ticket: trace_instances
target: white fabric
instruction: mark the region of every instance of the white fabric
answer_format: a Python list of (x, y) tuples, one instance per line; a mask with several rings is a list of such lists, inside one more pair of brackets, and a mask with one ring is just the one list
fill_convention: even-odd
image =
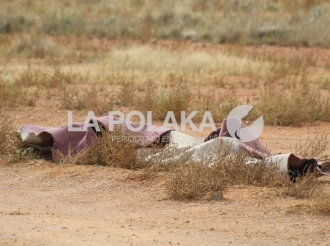
[[(177, 161), (184, 162), (190, 160), (196, 161), (209, 160), (209, 166), (212, 166), (213, 164), (219, 156), (219, 151), (221, 151), (221, 147), (226, 148), (230, 147), (228, 154), (229, 157), (238, 153), (242, 147), (241, 146), (239, 140), (233, 138), (223, 137), (216, 138), (206, 142), (204, 142), (199, 139), (183, 133), (175, 131), (168, 132), (170, 139), (170, 143), (168, 147), (169, 153), (165, 156), (160, 153), (148, 156), (146, 160), (150, 160), (154, 158), (162, 158), (162, 163), (169, 163)], [(32, 133), (22, 131), (20, 132), (23, 142), (35, 147), (42, 149), (52, 149), (52, 140), (50, 134), (40, 134), (36, 136)], [(291, 153), (285, 154), (275, 155), (265, 159), (266, 164), (277, 164), (280, 171), (287, 172), (288, 166), (288, 160)], [(264, 160), (262, 160), (250, 157), (246, 164), (256, 164)], [(225, 144), (222, 147), (221, 144)]]
[(20, 134), (23, 142), (28, 145), (35, 148), (42, 150), (51, 150), (53, 146), (53, 140), (50, 134), (44, 133), (42, 133), (37, 136), (33, 133), (22, 131), (18, 131)]
[[(162, 159), (162, 163), (170, 163), (178, 161), (185, 162), (191, 160), (196, 161), (209, 160), (209, 166), (213, 166), (213, 162), (216, 162), (216, 158), (219, 158), (219, 151), (221, 151), (221, 148), (228, 148), (228, 157), (237, 154), (242, 148), (240, 144), (239, 140), (233, 138), (223, 137), (216, 138), (206, 142), (202, 142), (201, 140), (179, 132), (172, 131), (168, 134), (170, 134), (170, 145), (167, 147), (170, 148), (170, 153), (167, 157)], [(262, 161), (266, 161), (266, 164), (277, 164), (280, 171), (287, 172), (288, 168), (288, 160), (291, 153), (286, 154), (276, 155), (267, 158), (264, 160), (250, 157), (245, 164), (256, 164)], [(160, 157), (160, 153), (152, 155), (146, 159), (149, 160)]]

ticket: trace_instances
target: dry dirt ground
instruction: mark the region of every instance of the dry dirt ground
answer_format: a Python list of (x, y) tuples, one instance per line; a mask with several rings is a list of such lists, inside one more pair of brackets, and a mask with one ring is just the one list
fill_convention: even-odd
[[(279, 197), (275, 189), (255, 187), (233, 187), (223, 192), (224, 199), (219, 202), (206, 200), (185, 202), (170, 200), (165, 191), (165, 174), (160, 174), (153, 179), (141, 181), (136, 174), (140, 172), (107, 167), (62, 165), (43, 160), (31, 160), (24, 163), (8, 165), (0, 165), (0, 245), (170, 245), (324, 245), (330, 245), (330, 229), (329, 216), (316, 215), (308, 212), (299, 213), (299, 208), (303, 207), (306, 201), (292, 198)], [(260, 138), (274, 153), (286, 153), (292, 151), (294, 144), (319, 135), (330, 133), (330, 123), (315, 122), (298, 127), (284, 127), (266, 126)], [(14, 125), (29, 124), (52, 126), (67, 124), (67, 110), (58, 110), (56, 103), (40, 98), (35, 108), (21, 108), (6, 112), (14, 118)], [(84, 120), (85, 112), (74, 112), (74, 120)], [(330, 178), (322, 177), (325, 189), (330, 189)], [(205, 136), (207, 131), (197, 134), (187, 131), (196, 136)]]
[[(291, 245), (330, 244), (328, 235), (330, 232), (329, 217), (299, 212), (299, 207), (304, 206), (305, 201), (289, 198), (278, 197), (276, 191), (268, 188), (246, 187), (234, 187), (224, 192), (224, 199), (219, 202), (205, 200), (188, 202), (175, 201), (168, 199), (164, 187), (165, 177), (161, 175), (153, 180), (141, 181), (135, 177), (137, 172), (106, 167), (61, 165), (41, 160), (32, 160), (28, 162), (0, 167), (0, 245), (158, 245), (162, 244), (189, 245), (214, 245), (233, 244), (256, 245)], [(261, 138), (271, 149), (273, 153), (290, 151), (290, 144), (330, 131), (330, 124), (322, 123), (314, 123), (299, 128), (266, 126)], [(330, 178), (323, 177), (325, 189), (330, 189)], [(28, 121), (28, 113), (21, 112), (20, 115)], [(43, 120), (33, 119), (41, 125)], [(42, 115), (36, 108), (35, 115)], [(55, 122), (60, 120), (54, 117)]]
[[(42, 161), (32, 161), (12, 166), (2, 166), (0, 170), (0, 187), (1, 191), (0, 208), (0, 245), (163, 245), (225, 245), (229, 244), (254, 245), (329, 245), (329, 217), (303, 213), (299, 213), (299, 207), (304, 206), (304, 202), (291, 198), (280, 198), (275, 191), (268, 188), (246, 187), (234, 187), (224, 192), (224, 200), (219, 202), (206, 200), (186, 202), (169, 200), (164, 191), (164, 180), (163, 176), (147, 181), (139, 181), (132, 171), (103, 167), (59, 165)], [(325, 188), (329, 189), (330, 179), (324, 179)]]

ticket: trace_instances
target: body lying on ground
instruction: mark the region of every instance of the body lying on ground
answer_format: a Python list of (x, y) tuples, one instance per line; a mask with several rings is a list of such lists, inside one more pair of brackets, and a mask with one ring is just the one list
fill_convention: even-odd
[[(208, 166), (212, 166), (212, 158), (218, 157), (219, 145), (221, 148), (221, 143), (225, 143), (229, 148), (228, 156), (236, 155), (242, 148), (246, 150), (250, 157), (245, 164), (252, 165), (262, 161), (268, 164), (276, 164), (280, 172), (287, 172), (293, 182), (295, 182), (296, 178), (304, 175), (308, 172), (318, 172), (325, 175), (330, 175), (330, 171), (320, 162), (313, 158), (300, 157), (292, 153), (272, 155), (265, 145), (258, 139), (248, 142), (243, 142), (239, 139), (231, 137), (227, 129), (227, 120), (225, 119), (220, 128), (210, 134), (204, 141), (171, 129), (162, 127), (144, 125), (138, 133), (145, 137), (141, 145), (146, 146), (153, 144), (166, 145), (170, 145), (175, 153), (169, 158), (164, 160), (164, 162), (169, 162), (174, 159), (179, 159), (184, 162), (189, 160), (198, 161), (205, 159), (209, 160)], [(24, 125), (18, 129), (24, 143), (38, 149), (47, 149), (52, 151), (52, 159), (56, 162), (70, 153), (78, 152), (83, 149), (87, 148), (98, 135), (94, 127), (89, 127), (84, 131), (69, 131), (69, 125), (56, 128), (35, 126), (31, 125)], [(104, 129), (108, 126), (110, 121), (117, 121), (117, 119), (106, 116), (97, 119), (98, 124)], [(122, 122), (119, 126), (123, 132), (126, 131), (126, 123)], [(83, 127), (84, 122), (80, 122), (72, 124), (76, 127)], [(132, 127), (137, 128), (141, 124), (131, 122)], [(157, 156), (151, 155), (147, 157), (148, 160)], [(241, 127), (246, 127), (243, 123)]]

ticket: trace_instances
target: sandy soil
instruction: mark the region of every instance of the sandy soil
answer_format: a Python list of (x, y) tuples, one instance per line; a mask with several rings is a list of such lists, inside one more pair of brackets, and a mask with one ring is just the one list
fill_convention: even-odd
[[(224, 192), (224, 200), (219, 202), (206, 200), (187, 202), (170, 201), (164, 191), (164, 178), (160, 177), (146, 181), (139, 181), (136, 177), (136, 172), (126, 170), (102, 167), (58, 165), (42, 161), (32, 161), (28, 163), (0, 167), (0, 245), (163, 245), (224, 245), (228, 244), (261, 245), (329, 245), (329, 217), (299, 213), (299, 207), (304, 205), (303, 201), (276, 196), (276, 191), (268, 188), (246, 187), (234, 187)], [(325, 188), (329, 189), (330, 179), (325, 179)]]
[[(308, 245), (312, 244), (328, 245), (330, 241), (327, 236), (330, 232), (328, 217), (315, 215), (310, 213), (306, 214), (299, 213), (299, 207), (304, 205), (306, 201), (279, 197), (276, 191), (268, 188), (246, 187), (234, 187), (224, 192), (224, 199), (219, 202), (205, 200), (188, 202), (179, 202), (168, 199), (164, 186), (165, 178), (161, 175), (153, 180), (141, 181), (136, 177), (139, 172), (105, 167), (60, 165), (41, 160), (32, 160), (28, 162), (7, 166), (0, 166), (0, 245), (159, 245), (163, 244), (188, 245), (224, 245), (228, 244), (261, 245)], [(302, 140), (329, 132), (330, 124), (317, 122), (299, 128), (266, 126), (261, 137), (262, 141), (267, 144), (273, 153), (292, 151), (290, 146)], [(59, 125), (67, 123), (59, 118), (65, 119), (65, 112), (47, 112), (55, 117), (46, 119), (48, 114), (38, 107), (32, 112), (17, 112), (19, 121), (38, 124), (45, 122)], [(323, 177), (325, 189), (330, 189), (330, 178)]]
[[(106, 167), (61, 165), (43, 160), (32, 160), (25, 163), (9, 165), (0, 165), (0, 245), (170, 245), (330, 245), (329, 232), (330, 234), (329, 217), (299, 212), (299, 208), (305, 205), (307, 201), (281, 197), (273, 189), (256, 187), (233, 187), (223, 192), (224, 199), (219, 202), (206, 200), (186, 202), (169, 200), (164, 188), (165, 176), (161, 174), (153, 179), (141, 181), (138, 177), (139, 172)], [(274, 153), (285, 153), (293, 151), (294, 144), (330, 132), (330, 123), (315, 122), (301, 127), (282, 127), (266, 126), (260, 138)], [(20, 108), (5, 112), (14, 118), (14, 123), (17, 127), (23, 124), (30, 124), (50, 126), (59, 126), (67, 123), (67, 110), (58, 110), (57, 97), (55, 96), (50, 99), (41, 96), (38, 100), (37, 106), (33, 108)], [(84, 120), (86, 112), (74, 112), (74, 120)], [(325, 189), (330, 189), (330, 178), (322, 177)], [(207, 135), (207, 130), (202, 133), (194, 133), (188, 130), (187, 133), (200, 137)], [(290, 48), (270, 48), (270, 52), (287, 50)], [(303, 51), (310, 52), (309, 48)], [(263, 52), (261, 47), (258, 51)]]

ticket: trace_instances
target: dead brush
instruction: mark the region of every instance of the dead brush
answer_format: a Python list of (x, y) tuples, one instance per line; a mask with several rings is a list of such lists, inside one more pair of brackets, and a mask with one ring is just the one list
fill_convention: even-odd
[(69, 155), (65, 156), (61, 155), (61, 153), (58, 153), (63, 163), (71, 163), (77, 165), (97, 165), (117, 167), (129, 169), (138, 169), (140, 164), (137, 159), (136, 148), (138, 144), (134, 139), (135, 134), (131, 133), (122, 133), (121, 130), (115, 130), (110, 132), (106, 130), (101, 130), (101, 137), (96, 137), (89, 146), (82, 150), (76, 153), (74, 152), (69, 153)]
[(1, 138), (0, 145), (0, 154), (7, 154), (14, 153), (16, 149), (19, 149), (24, 147), (23, 143), (21, 139), (20, 138), (19, 134), (14, 128), (11, 124), (11, 119), (7, 116), (1, 113), (0, 116), (0, 140)]
[(325, 191), (324, 183), (323, 186), (319, 186), (318, 188), (314, 190), (312, 197), (311, 207), (313, 212), (319, 214), (325, 214), (329, 215), (330, 213), (330, 193)]
[(330, 156), (329, 156), (325, 154), (329, 146), (329, 142), (328, 137), (327, 135), (318, 135), (313, 138), (309, 138), (304, 142), (303, 143), (300, 137), (300, 141), (293, 146), (294, 152), (303, 157), (313, 157), (320, 161), (330, 161)]
[[(76, 37), (80, 39), (86, 37), (95, 37), (109, 39), (140, 39), (147, 43), (151, 36), (161, 39), (182, 38), (189, 38), (189, 35), (183, 35), (184, 27), (196, 31), (198, 38), (206, 41), (215, 42), (258, 44), (266, 44), (311, 45), (329, 46), (329, 32), (327, 28), (329, 7), (327, 1), (306, 0), (280, 1), (250, 1), (246, 2), (238, 1), (197, 0), (183, 2), (180, 6), (181, 11), (174, 11), (178, 6), (176, 1), (163, 2), (150, 6), (137, 6), (136, 2), (144, 2), (133, 0), (124, 1), (118, 4), (111, 10), (118, 17), (113, 24), (109, 12), (102, 1), (88, 1), (81, 6), (80, 2), (70, 3), (59, 15), (61, 8), (61, 1), (44, 1), (39, 4), (33, 2), (27, 6), (23, 0), (7, 1), (1, 3), (1, 9), (19, 9), (23, 10), (14, 14), (10, 11), (4, 12), (0, 21), (0, 32), (5, 35), (24, 34), (38, 38), (44, 35), (49, 35), (59, 37)], [(57, 49), (32, 39), (29, 46), (23, 42), (23, 46), (15, 51), (19, 54), (23, 52), (36, 57), (48, 57), (57, 53)], [(278, 26), (275, 30), (260, 30), (265, 24)], [(34, 18), (33, 13), (39, 13), (40, 19)], [(268, 4), (272, 6), (271, 10), (264, 7)], [(114, 28), (106, 29), (111, 22)], [(310, 18), (311, 12), (315, 18)], [(131, 10), (126, 10), (129, 5)], [(221, 23), (216, 23), (221, 18)]]
[(44, 71), (36, 69), (34, 69), (28, 61), (26, 70), (24, 70), (14, 82), (17, 86), (27, 87), (34, 86), (40, 87), (41, 86), (47, 88), (54, 88), (61, 85), (65, 84), (69, 84), (73, 83), (75, 76), (74, 74), (66, 74), (61, 71), (61, 67), (59, 65), (55, 65), (53, 68), (53, 72), (52, 73), (48, 73)]
[(10, 118), (1, 113), (0, 116), (0, 156), (4, 157), (5, 161), (8, 163), (15, 163), (22, 160), (37, 158), (37, 156), (33, 149), (26, 146), (23, 142), (19, 134), (16, 129), (12, 126)]
[(179, 200), (199, 199), (203, 197), (207, 192), (214, 191), (222, 190), (228, 185), (207, 166), (199, 164), (201, 163), (190, 162), (190, 163), (181, 164), (176, 168), (174, 169), (166, 183), (166, 191), (172, 199)]
[(321, 183), (317, 178), (316, 180), (316, 175), (312, 173), (309, 173), (303, 177), (298, 178), (294, 184), (289, 184), (278, 191), (281, 196), (287, 196), (296, 198), (301, 199), (305, 199), (303, 198), (309, 199), (313, 197), (314, 192), (320, 188), (322, 184)]
[(143, 92), (144, 97), (136, 97), (136, 102), (137, 110), (139, 110), (145, 114), (146, 116), (147, 111), (154, 111), (156, 106), (155, 101), (155, 95), (157, 90), (157, 86), (156, 84), (151, 82), (152, 81), (148, 81), (136, 88), (140, 91)]
[[(122, 83), (122, 89), (118, 96), (123, 106), (134, 106), (134, 108), (142, 112), (146, 115), (146, 111), (152, 111), (154, 119), (164, 119), (169, 111), (173, 111), (174, 115), (177, 120), (181, 120), (181, 111), (186, 111), (186, 118), (192, 110), (199, 112), (193, 117), (192, 121), (200, 122), (204, 116), (203, 112), (210, 111), (214, 120), (219, 122), (226, 118), (229, 113), (232, 109), (240, 104), (234, 91), (230, 91), (227, 95), (216, 95), (213, 91), (209, 90), (203, 94), (198, 86), (197, 93), (193, 94), (191, 91), (192, 86), (182, 81), (179, 85), (175, 85), (176, 79), (169, 86), (162, 86), (158, 87), (150, 81), (138, 86), (133, 83)], [(135, 89), (139, 89), (137, 93)]]
[(114, 100), (112, 95), (106, 95), (98, 90), (95, 85), (89, 90), (87, 90), (80, 94), (77, 90), (71, 90), (64, 87), (60, 88), (60, 109), (76, 110), (80, 110), (87, 109), (93, 111), (96, 115), (100, 115), (108, 112), (112, 110)]
[(87, 107), (87, 103), (84, 95), (81, 96), (76, 90), (74, 91), (67, 90), (64, 86), (60, 90), (61, 94), (60, 99), (60, 107), (61, 109), (76, 110), (81, 110), (86, 108)]
[(190, 108), (191, 100), (191, 95), (188, 84), (184, 82), (180, 82), (179, 84), (173, 84), (168, 87), (160, 86), (155, 97), (155, 119), (159, 119), (164, 120), (166, 116), (169, 111), (173, 111), (174, 115), (177, 120), (181, 120), (181, 111), (189, 112)]
[(131, 106), (135, 104), (136, 96), (135, 92), (136, 90), (136, 85), (132, 82), (123, 81), (121, 84), (121, 89), (118, 95), (118, 97), (122, 106)]
[(263, 186), (274, 187), (281, 186), (288, 181), (287, 174), (280, 172), (278, 167), (276, 163), (266, 162), (265, 160), (257, 159), (252, 159), (251, 154), (246, 151), (243, 147), (240, 147), (239, 151), (235, 153), (231, 153), (231, 148), (226, 141), (219, 139), (219, 144), (215, 150), (216, 156), (212, 158), (215, 159), (212, 163), (212, 168), (216, 175), (225, 181), (229, 185), (244, 185)]
[(39, 96), (40, 88), (41, 87), (52, 89), (64, 84), (68, 84), (73, 82), (75, 75), (71, 74), (65, 74), (61, 72), (60, 66), (55, 66), (52, 74), (44, 71), (37, 69), (32, 68), (28, 61), (27, 67), (19, 76), (12, 81), (8, 82), (1, 78), (0, 79), (0, 107), (30, 106), (35, 106), (37, 100)]
[(148, 148), (138, 148), (138, 158), (140, 165), (141, 171), (138, 175), (138, 178), (141, 180), (153, 179), (154, 177), (158, 177), (160, 173), (166, 172), (170, 172), (183, 162), (179, 158), (175, 158), (178, 151), (175, 145), (168, 145), (163, 148), (161, 144), (156, 143)]
[(330, 194), (327, 188), (329, 187), (323, 180), (317, 179), (317, 175), (313, 173), (309, 173), (302, 178), (299, 178), (295, 184), (289, 184), (283, 188), (279, 189), (278, 194), (285, 197), (287, 196), (299, 199), (305, 200), (309, 203), (306, 207), (307, 210), (317, 214), (330, 214)]
[(154, 145), (147, 149), (149, 151), (143, 151), (144, 155), (140, 155), (140, 159), (144, 162), (146, 167), (150, 167), (152, 170), (156, 170), (159, 172), (166, 172), (171, 170), (182, 163), (183, 163), (182, 157), (180, 155), (181, 152), (177, 149), (177, 145), (175, 144), (171, 144), (167, 145), (163, 148), (161, 144), (159, 144), (155, 143)]
[(0, 81), (0, 108), (22, 106), (35, 106), (36, 100), (37, 96), (38, 98), (38, 93), (31, 92), (31, 91), (23, 87), (12, 83), (1, 83)]
[[(319, 136), (318, 135), (311, 139), (309, 138), (304, 142), (300, 139), (301, 140), (292, 147), (298, 155), (304, 157), (311, 157), (315, 158), (318, 162), (322, 162), (324, 167), (330, 164), (330, 157), (327, 153), (329, 146), (329, 141), (327, 135), (323, 135)], [(316, 178), (316, 174), (307, 174), (307, 176), (300, 180), (300, 184), (298, 184), (296, 188), (288, 187), (290, 193), (290, 189), (294, 189), (299, 190), (299, 187), (305, 188), (304, 187), (309, 185), (311, 186), (310, 190), (321, 190), (321, 185), (319, 188), (320, 181)], [(317, 191), (322, 196), (323, 192)], [(292, 190), (291, 193), (296, 191)], [(316, 192), (313, 191), (312, 193)], [(309, 198), (311, 197), (306, 197)]]
[(328, 100), (325, 100), (323, 106), (324, 104), (323, 114), (321, 120), (326, 122), (330, 122), (330, 99), (326, 99)]
[(246, 153), (228, 157), (225, 159), (221, 160), (213, 167), (218, 176), (225, 180), (228, 185), (245, 185), (275, 187), (281, 186), (285, 184), (288, 180), (286, 173), (279, 172), (278, 167), (275, 163), (267, 163), (264, 161), (260, 160), (257, 162), (249, 162), (249, 158)]
[(177, 167), (173, 169), (166, 183), (166, 190), (170, 197), (177, 200), (198, 199), (204, 196), (208, 192), (222, 190), (231, 185), (249, 185), (274, 187), (283, 186), (288, 180), (287, 174), (279, 172), (278, 165), (271, 163), (267, 163), (261, 160), (256, 163), (248, 163), (251, 159), (245, 150), (241, 149), (239, 153), (231, 154), (230, 146), (225, 141), (219, 140), (219, 144), (217, 148), (211, 152), (217, 153), (210, 158), (205, 158), (198, 162), (190, 162), (178, 165)]
[(198, 106), (195, 108), (196, 105), (192, 105), (194, 110), (198, 109), (198, 111), (197, 115), (192, 119), (197, 120), (201, 120), (203, 116), (202, 113), (206, 111), (210, 111), (212, 112), (212, 116), (215, 121), (220, 121), (218, 118), (218, 111), (220, 103), (220, 101), (219, 103), (216, 97), (216, 99), (210, 96), (208, 96), (213, 94), (214, 93), (210, 90), (208, 90), (206, 94), (209, 94), (207, 95), (205, 95), (205, 94), (201, 92), (199, 85), (197, 88), (197, 95), (194, 97), (197, 99), (194, 104), (198, 104), (197, 105)]
[(320, 97), (319, 93), (309, 88), (308, 85), (294, 89), (289, 89), (285, 91), (278, 87), (274, 87), (273, 85), (266, 85), (265, 90), (262, 94), (260, 101), (256, 105), (256, 112), (260, 115), (262, 115), (266, 124), (277, 125), (299, 125), (304, 122), (309, 122), (322, 119), (322, 117), (327, 110), (326, 106)]
[[(303, 177), (299, 177), (295, 184), (289, 183), (283, 187), (279, 191), (279, 195), (292, 197), (300, 199), (306, 199), (308, 202), (308, 207), (312, 212), (320, 214), (330, 214), (330, 194), (327, 190), (328, 185), (322, 180), (317, 178), (318, 174), (309, 172)], [(326, 163), (330, 163), (330, 157), (325, 154), (327, 150), (329, 145), (329, 141), (327, 139), (327, 135), (323, 136), (317, 136), (312, 139), (307, 139), (304, 143), (300, 140), (301, 141), (293, 146), (297, 154), (301, 156), (308, 156), (315, 157), (319, 161)]]

